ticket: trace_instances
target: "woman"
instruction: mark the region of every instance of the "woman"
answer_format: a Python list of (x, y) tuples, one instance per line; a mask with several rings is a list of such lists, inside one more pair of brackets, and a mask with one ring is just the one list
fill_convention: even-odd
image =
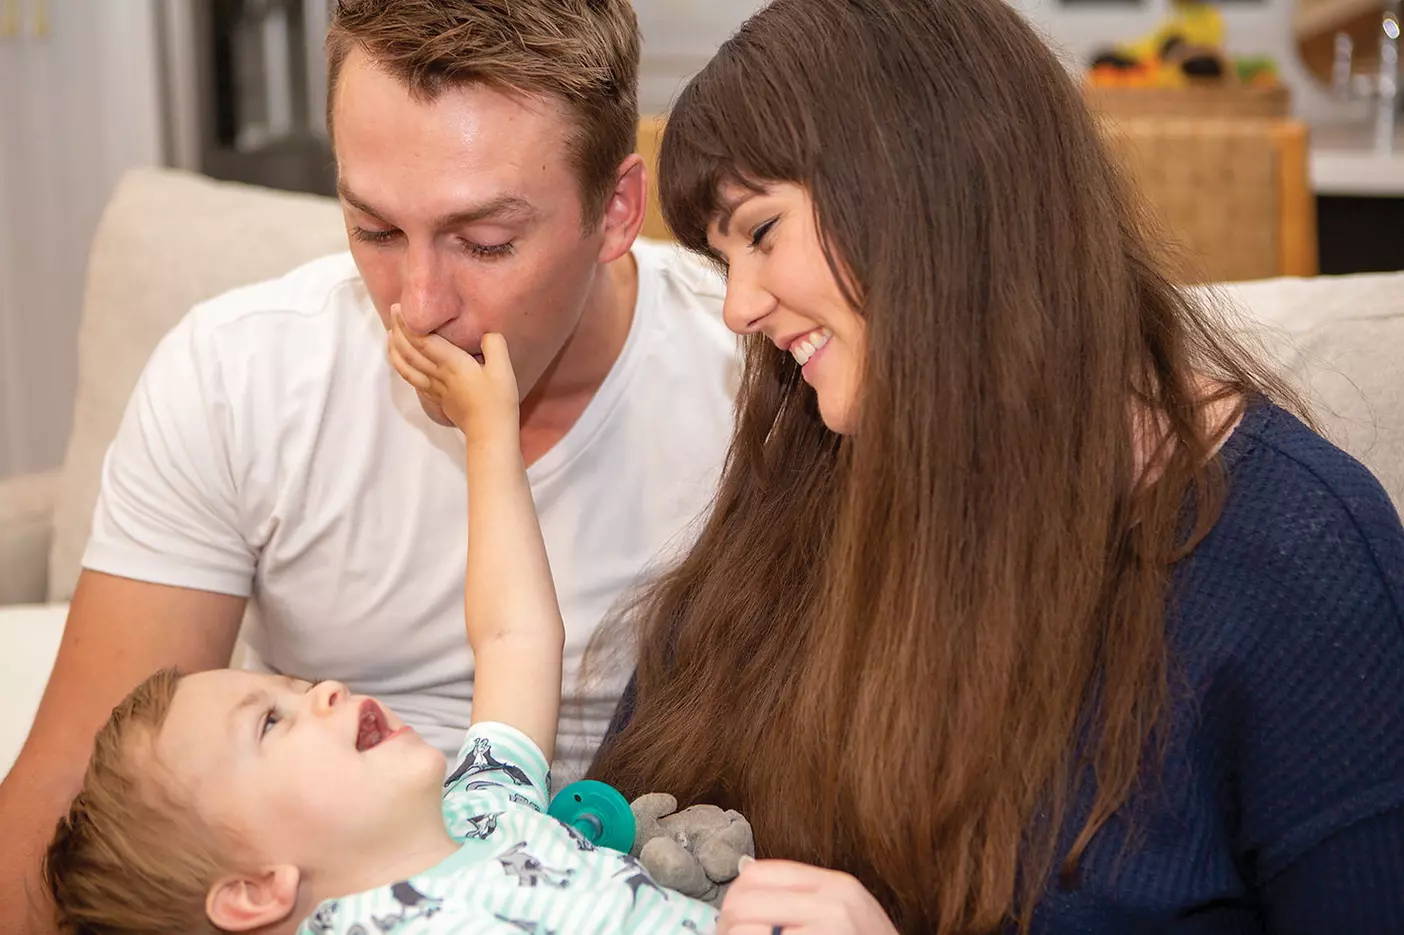
[(692, 553), (638, 604), (642, 643), (635, 683), (593, 773), (632, 794), (659, 789), (741, 810), (752, 821), (761, 858), (728, 893), (722, 929), (736, 933), (847, 931), (1107, 933), (1154, 931), (1349, 933), (1404, 932), (1404, 533), (1390, 501), (1368, 472), (1277, 405), (1292, 395), (1227, 337), (1195, 301), (1173, 288), (1071, 79), (1016, 12), (996, 0), (777, 0), (748, 22), (680, 96), (663, 142), (660, 171), (664, 214), (681, 241), (727, 269), (726, 322), (747, 338), (737, 431), (714, 510)]

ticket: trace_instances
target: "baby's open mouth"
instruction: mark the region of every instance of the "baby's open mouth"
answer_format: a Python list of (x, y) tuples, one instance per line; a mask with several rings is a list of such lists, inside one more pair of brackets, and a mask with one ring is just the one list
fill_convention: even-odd
[(382, 709), (374, 700), (366, 699), (361, 705), (359, 717), (359, 727), (356, 739), (356, 749), (361, 752), (371, 749), (394, 735), (397, 731), (392, 731)]

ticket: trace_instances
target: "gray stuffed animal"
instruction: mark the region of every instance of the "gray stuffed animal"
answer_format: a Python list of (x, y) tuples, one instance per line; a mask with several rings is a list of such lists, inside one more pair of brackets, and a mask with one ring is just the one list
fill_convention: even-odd
[(754, 857), (754, 841), (751, 826), (740, 813), (708, 805), (695, 805), (679, 812), (676, 797), (665, 793), (650, 793), (637, 799), (630, 805), (636, 821), (635, 843), (631, 851), (659, 884), (720, 908), (730, 882), (739, 874), (741, 857)]

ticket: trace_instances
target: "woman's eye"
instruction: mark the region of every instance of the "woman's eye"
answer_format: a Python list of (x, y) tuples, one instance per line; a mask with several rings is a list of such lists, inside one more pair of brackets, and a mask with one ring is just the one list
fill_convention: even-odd
[(778, 219), (773, 218), (764, 222), (752, 231), (752, 234), (750, 245), (753, 250), (761, 246), (766, 236), (774, 226)]
[(275, 726), (280, 723), (282, 719), (276, 708), (271, 708), (265, 714), (260, 729), (260, 737), (266, 736), (269, 731)]
[(381, 230), (370, 230), (357, 226), (353, 226), (351, 232), (353, 239), (365, 243), (376, 245), (382, 245), (387, 243), (399, 232), (395, 229)]

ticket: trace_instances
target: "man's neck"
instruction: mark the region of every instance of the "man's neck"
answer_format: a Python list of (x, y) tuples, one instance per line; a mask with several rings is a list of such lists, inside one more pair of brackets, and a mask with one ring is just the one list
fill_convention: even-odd
[(522, 402), (520, 432), (524, 463), (532, 464), (558, 443), (576, 422), (602, 385), (621, 353), (632, 325), (637, 301), (639, 277), (637, 263), (631, 251), (600, 270), (594, 281), (578, 326), (555, 359)]

